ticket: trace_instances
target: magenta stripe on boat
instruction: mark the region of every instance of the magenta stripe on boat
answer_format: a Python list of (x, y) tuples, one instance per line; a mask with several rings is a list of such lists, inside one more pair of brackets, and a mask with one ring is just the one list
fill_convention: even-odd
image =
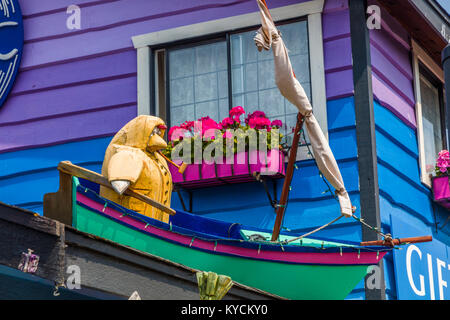
[(384, 252), (367, 252), (345, 252), (341, 254), (338, 252), (327, 253), (321, 252), (291, 252), (279, 251), (257, 250), (219, 243), (216, 244), (212, 241), (207, 241), (190, 236), (183, 235), (173, 232), (156, 228), (151, 226), (146, 228), (146, 224), (109, 207), (105, 207), (101, 204), (77, 192), (77, 201), (94, 210), (102, 212), (107, 215), (145, 233), (163, 238), (173, 242), (214, 253), (218, 253), (255, 259), (304, 264), (350, 265), (361, 264), (372, 264), (376, 263), (384, 256)]

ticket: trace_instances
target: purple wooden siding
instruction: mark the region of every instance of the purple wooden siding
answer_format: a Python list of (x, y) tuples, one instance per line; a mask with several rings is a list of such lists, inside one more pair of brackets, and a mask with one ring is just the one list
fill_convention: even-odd
[[(132, 4), (125, 0), (46, 0), (36, 1), (20, 0), (24, 17), (25, 31), (25, 42), (23, 58), (18, 78), (9, 98), (0, 110), (0, 153), (40, 146), (47, 146), (67, 142), (113, 135), (128, 121), (136, 116), (137, 108), (136, 52), (132, 45), (131, 37), (136, 35), (257, 11), (257, 6), (255, 0), (221, 0), (163, 1), (133, 0)], [(66, 12), (68, 5), (77, 4), (81, 9), (81, 30), (67, 30), (66, 21), (69, 16)], [(271, 8), (294, 4), (305, 1), (291, 0), (278, 0), (268, 3)]]
[(325, 5), (323, 15), (323, 30), (324, 52), (324, 59), (326, 78), (326, 88), (328, 100), (351, 96), (353, 95), (353, 82), (352, 59), (350, 31), (350, 24), (348, 6), (348, 0), (328, 0)]
[(374, 96), (381, 104), (392, 112), (410, 127), (416, 129), (415, 108), (415, 98), (413, 86), (413, 76), (409, 40), (407, 32), (382, 8), (381, 13), (381, 29), (375, 29), (370, 31), (371, 52), (373, 75), (373, 88)]

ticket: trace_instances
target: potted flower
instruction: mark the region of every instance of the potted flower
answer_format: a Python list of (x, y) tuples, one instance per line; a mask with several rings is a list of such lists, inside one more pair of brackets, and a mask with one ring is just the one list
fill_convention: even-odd
[(433, 196), (434, 200), (445, 208), (450, 209), (450, 191), (449, 178), (450, 158), (450, 154), (448, 150), (443, 150), (439, 152), (438, 157), (436, 161), (435, 172), (436, 175), (432, 178), (432, 184)]
[(180, 125), (171, 127), (168, 134), (168, 147), (163, 151), (164, 155), (179, 165), (182, 161), (188, 164), (184, 174), (180, 174), (175, 166), (169, 165), (173, 181), (184, 186), (197, 186), (248, 181), (253, 180), (253, 172), (281, 177), (284, 175), (284, 163), (283, 136), (279, 130), (283, 125), (280, 120), (270, 121), (262, 111), (256, 111), (249, 114), (244, 118), (246, 111), (240, 106), (230, 109), (229, 116), (217, 122), (209, 117), (203, 117), (195, 121), (187, 121)]

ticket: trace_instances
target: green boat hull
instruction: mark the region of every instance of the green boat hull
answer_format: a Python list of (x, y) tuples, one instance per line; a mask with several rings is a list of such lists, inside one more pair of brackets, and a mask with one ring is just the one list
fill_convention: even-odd
[(309, 300), (337, 300), (345, 299), (351, 291), (367, 273), (367, 265), (309, 265), (266, 261), (226, 255), (213, 254), (154, 237), (124, 225), (74, 203), (74, 227), (80, 230), (150, 254), (155, 255), (192, 268), (204, 271), (210, 271), (229, 276), (237, 282), (290, 299)]

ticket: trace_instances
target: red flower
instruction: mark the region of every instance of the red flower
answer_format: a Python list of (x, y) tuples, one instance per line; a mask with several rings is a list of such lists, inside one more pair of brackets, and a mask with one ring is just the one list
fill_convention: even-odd
[(180, 128), (184, 129), (189, 130), (194, 127), (194, 121), (185, 121), (184, 123), (180, 125)]
[(266, 118), (266, 116), (264, 112), (260, 111), (254, 111), (254, 112), (248, 115), (245, 121), (246, 124), (249, 124), (251, 119), (258, 118)]
[(269, 129), (271, 124), (270, 120), (264, 117), (254, 117), (249, 119), (248, 124), (251, 127), (249, 128), (260, 129)]
[(282, 121), (280, 120), (275, 120), (273, 121), (272, 121), (271, 125), (272, 127), (276, 127), (278, 128), (282, 127)]
[(229, 113), (230, 117), (232, 117), (235, 121), (240, 123), (240, 119), (239, 119), (242, 114), (246, 114), (245, 113), (244, 109), (240, 106), (235, 106), (237, 107), (232, 108)]
[(223, 119), (220, 125), (221, 125), (221, 129), (227, 129), (231, 127), (234, 123), (234, 120), (232, 118), (228, 117)]
[(178, 126), (174, 126), (170, 128), (168, 135), (169, 141), (177, 140), (183, 137), (184, 136), (183, 131), (185, 131)]

